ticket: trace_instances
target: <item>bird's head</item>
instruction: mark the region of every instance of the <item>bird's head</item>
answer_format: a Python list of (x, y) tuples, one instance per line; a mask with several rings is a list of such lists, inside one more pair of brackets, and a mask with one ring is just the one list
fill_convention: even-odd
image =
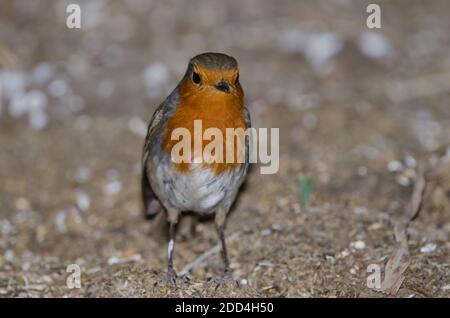
[(182, 95), (205, 95), (214, 96), (217, 98), (243, 98), (243, 92), (239, 80), (239, 70), (237, 62), (233, 57), (220, 53), (204, 53), (194, 57), (189, 61), (189, 65), (180, 87)]

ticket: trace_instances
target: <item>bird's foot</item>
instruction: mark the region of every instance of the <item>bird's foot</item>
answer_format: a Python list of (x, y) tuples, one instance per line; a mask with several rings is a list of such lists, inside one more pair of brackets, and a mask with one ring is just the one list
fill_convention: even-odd
[(222, 288), (226, 286), (233, 286), (239, 287), (239, 284), (237, 280), (236, 282), (233, 278), (232, 274), (228, 271), (227, 271), (222, 275), (224, 276), (215, 279), (214, 281), (216, 284), (215, 290)]
[(168, 285), (174, 287), (178, 287), (177, 283), (177, 279), (178, 277), (176, 272), (173, 268), (169, 268), (167, 272), (167, 273), (161, 275), (161, 274), (157, 276), (154, 286), (164, 286)]

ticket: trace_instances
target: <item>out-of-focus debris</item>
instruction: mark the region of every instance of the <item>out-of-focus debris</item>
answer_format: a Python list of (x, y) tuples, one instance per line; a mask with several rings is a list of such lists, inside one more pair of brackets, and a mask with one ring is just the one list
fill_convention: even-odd
[(397, 103), (404, 102), (420, 98), (423, 98), (438, 95), (446, 93), (450, 91), (450, 72), (441, 74), (424, 76), (419, 78), (406, 80), (404, 81), (388, 82), (385, 87), (386, 87), (387, 94), (390, 100)]
[(438, 246), (434, 243), (429, 243), (424, 246), (420, 248), (420, 252), (423, 253), (430, 253), (435, 251), (437, 247)]
[(397, 172), (402, 170), (403, 168), (403, 166), (401, 162), (396, 160), (392, 160), (394, 161), (390, 161), (388, 165), (388, 170), (391, 172)]
[(122, 185), (120, 181), (116, 180), (109, 182), (108, 184), (104, 186), (103, 190), (106, 195), (114, 195), (118, 193), (122, 190)]
[(357, 241), (351, 242), (350, 247), (357, 250), (361, 250), (365, 249), (366, 246), (364, 241), (358, 240)]
[(22, 197), (20, 197), (15, 200), (14, 204), (17, 210), (22, 211), (28, 210), (31, 209), (31, 206), (29, 202), (26, 198)]
[(5, 46), (0, 43), (0, 66), (5, 68), (7, 67), (9, 68), (14, 67), (17, 65), (18, 61), (17, 57), (15, 55), (9, 48)]
[(408, 155), (403, 158), (403, 161), (393, 160), (388, 163), (388, 169), (391, 173), (395, 173), (395, 178), (398, 184), (405, 187), (409, 186), (416, 176), (416, 172), (413, 168), (416, 166), (416, 162), (415, 158), (410, 155)]
[(307, 204), (310, 198), (313, 188), (311, 179), (302, 177), (303, 178), (300, 178), (298, 182), (299, 194), (300, 201), (302, 205), (303, 205)]
[(54, 219), (54, 223), (60, 233), (64, 233), (67, 231), (66, 224), (66, 211), (64, 210), (60, 210), (56, 215)]
[(85, 166), (80, 166), (75, 173), (75, 177), (76, 181), (80, 184), (86, 183), (89, 180), (90, 176), (90, 171), (89, 167)]
[(75, 192), (76, 196), (76, 200), (78, 208), (82, 211), (85, 211), (89, 209), (90, 205), (90, 196), (85, 193), (79, 190), (78, 190)]
[(391, 51), (391, 47), (385, 36), (379, 33), (369, 32), (361, 34), (358, 40), (358, 44), (359, 48), (363, 55), (373, 59), (379, 59), (384, 57)]
[(143, 73), (142, 77), (147, 90), (147, 94), (151, 97), (158, 96), (161, 92), (161, 90), (164, 86), (169, 81), (170, 75), (168, 68), (166, 65), (160, 62), (155, 62), (146, 67)]
[(43, 284), (30, 284), (23, 287), (23, 288), (27, 290), (34, 290), (41, 291), (48, 287), (47, 285)]
[(366, 176), (368, 171), (367, 167), (363, 166), (359, 166), (361, 167), (358, 167), (357, 172), (358, 175), (362, 177)]
[(406, 155), (404, 158), (405, 165), (409, 168), (415, 168), (416, 166), (416, 160), (413, 156), (409, 155)]
[(136, 254), (128, 252), (124, 252), (121, 256), (113, 256), (108, 259), (107, 263), (110, 265), (120, 264), (132, 262), (139, 262), (143, 259), (142, 258), (141, 254)]
[(14, 251), (10, 250), (6, 250), (3, 257), (6, 262), (12, 262), (14, 259)]
[(353, 208), (353, 213), (356, 213), (354, 214), (360, 215), (367, 214), (369, 210), (368, 211), (367, 207), (361, 206), (357, 206)]
[(344, 45), (343, 41), (340, 35), (329, 32), (321, 33), (309, 32), (300, 28), (298, 28), (282, 33), (279, 43), (280, 50), (285, 53), (299, 53), (303, 54), (309, 62), (319, 74), (327, 73), (328, 69), (327, 67), (333, 56), (334, 56), (341, 51)]
[(336, 260), (334, 256), (330, 255), (325, 255), (325, 257), (326, 261), (332, 264), (334, 264)]
[(132, 132), (138, 136), (143, 138), (146, 137), (148, 124), (143, 120), (139, 117), (135, 117), (137, 116), (133, 117), (128, 121), (128, 127), (130, 130)]

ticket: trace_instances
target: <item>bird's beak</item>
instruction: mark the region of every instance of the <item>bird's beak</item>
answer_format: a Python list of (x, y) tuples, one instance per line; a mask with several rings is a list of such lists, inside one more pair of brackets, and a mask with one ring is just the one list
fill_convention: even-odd
[(228, 93), (230, 92), (230, 88), (229, 83), (224, 80), (219, 81), (216, 85), (215, 83), (214, 87), (217, 89), (224, 92)]

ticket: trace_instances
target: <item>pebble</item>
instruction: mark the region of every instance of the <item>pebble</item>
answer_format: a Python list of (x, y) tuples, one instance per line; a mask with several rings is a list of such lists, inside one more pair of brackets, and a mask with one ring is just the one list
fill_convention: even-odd
[(420, 252), (423, 253), (430, 253), (435, 251), (437, 247), (438, 246), (434, 243), (429, 243), (425, 245), (426, 246), (421, 247)]
[(78, 208), (82, 211), (85, 211), (89, 209), (90, 205), (90, 196), (85, 193), (78, 190), (77, 192), (76, 190), (76, 199)]
[(400, 161), (396, 160), (395, 160), (388, 162), (388, 170), (391, 172), (398, 172), (402, 170), (403, 169), (403, 165)]
[(76, 118), (74, 122), (74, 126), (77, 130), (81, 131), (85, 131), (89, 129), (92, 126), (93, 120), (91, 117), (85, 114), (82, 114)]
[(52, 77), (56, 70), (56, 66), (50, 63), (43, 62), (43, 63), (38, 64), (33, 70), (32, 74), (31, 75), (31, 80), (36, 83), (41, 84), (45, 83), (47, 81)]
[(405, 187), (409, 186), (411, 182), (409, 178), (407, 176), (403, 175), (398, 175), (400, 176), (397, 176), (396, 180), (400, 185)]
[(360, 240), (352, 242), (351, 242), (350, 246), (355, 249), (357, 250), (361, 250), (365, 249), (366, 246), (364, 241)]
[(362, 54), (370, 58), (375, 59), (379, 59), (384, 57), (391, 51), (391, 47), (388, 41), (384, 35), (377, 33), (370, 32), (366, 32), (361, 34), (358, 40), (358, 46)]
[(10, 250), (6, 250), (6, 252), (4, 254), (4, 260), (7, 262), (12, 262), (14, 258), (14, 251)]
[(66, 211), (64, 210), (60, 210), (56, 215), (54, 219), (54, 223), (60, 233), (65, 233), (67, 230), (65, 222), (66, 222)]
[(359, 166), (361, 167), (358, 167), (357, 172), (358, 175), (362, 177), (366, 176), (368, 171), (367, 167), (363, 166)]
[(406, 155), (403, 160), (405, 164), (408, 168), (415, 168), (416, 166), (416, 162), (415, 158), (410, 155)]
[(68, 86), (66, 82), (60, 79), (55, 79), (49, 84), (48, 89), (49, 94), (53, 95), (51, 96), (59, 97), (63, 96), (67, 93), (68, 89)]
[(90, 171), (89, 167), (85, 166), (80, 166), (77, 170), (75, 174), (75, 178), (77, 182), (81, 184), (86, 182), (89, 180), (90, 176)]
[(170, 79), (170, 75), (168, 67), (163, 63), (159, 62), (155, 62), (146, 67), (143, 73), (142, 77), (144, 81), (145, 87), (146, 85), (148, 95), (152, 97), (158, 95), (161, 89)]
[(14, 204), (17, 210), (22, 211), (31, 209), (31, 206), (29, 202), (26, 198), (22, 197), (20, 197), (15, 200)]
[(103, 189), (104, 193), (107, 195), (114, 195), (119, 193), (122, 189), (122, 185), (120, 181), (116, 180), (109, 182)]
[(335, 258), (333, 256), (329, 255), (325, 255), (326, 262), (327, 260), (329, 263), (334, 264), (335, 262)]
[(147, 133), (148, 124), (143, 120), (139, 117), (135, 117), (137, 116), (133, 117), (128, 121), (128, 126), (129, 130), (138, 136), (144, 138), (146, 137)]

